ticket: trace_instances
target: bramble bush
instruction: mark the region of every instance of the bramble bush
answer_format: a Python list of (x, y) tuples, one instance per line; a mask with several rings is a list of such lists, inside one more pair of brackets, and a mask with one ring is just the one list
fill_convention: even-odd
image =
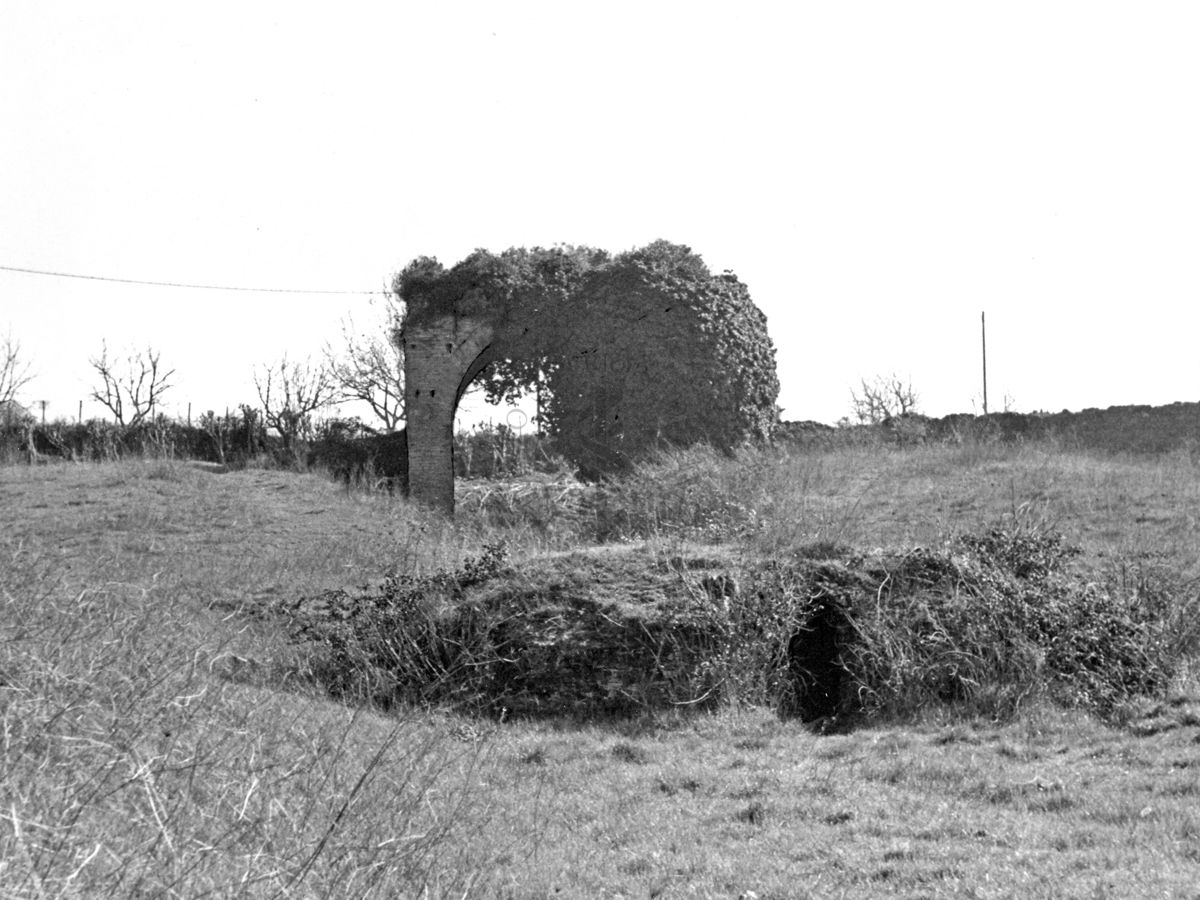
[(318, 599), (318, 610), (305, 609), (303, 603), (294, 604), (293, 641), (317, 648), (311, 659), (311, 675), (337, 697), (389, 706), (398, 700), (419, 704), (452, 700), (467, 704), (478, 700), (479, 659), (486, 652), (480, 641), (485, 638), (468, 618), (446, 619), (446, 609), (461, 600), (466, 589), (499, 576), (505, 570), (506, 550), (503, 544), (486, 545), (480, 557), (466, 559), (460, 569), (421, 576), (402, 574), (387, 577), (378, 593), (359, 596), (336, 590)]
[(1038, 528), (996, 527), (979, 534), (964, 535), (943, 550), (916, 549), (893, 559), (865, 564), (865, 571), (873, 573), (865, 587), (878, 585), (876, 594), (861, 590), (837, 597), (853, 637), (843, 642), (842, 657), (853, 699), (845, 698), (848, 706), (888, 713), (909, 713), (936, 702), (959, 701), (990, 715), (1010, 715), (1024, 700), (1044, 696), (1061, 703), (1086, 707), (1105, 715), (1116, 713), (1121, 703), (1137, 696), (1162, 694), (1200, 646), (1200, 624), (1195, 615), (1197, 603), (1166, 573), (1146, 574), (1143, 589), (1131, 591), (1119, 584), (1090, 582), (1068, 571), (1067, 562), (1079, 552), (1065, 543), (1060, 534)]

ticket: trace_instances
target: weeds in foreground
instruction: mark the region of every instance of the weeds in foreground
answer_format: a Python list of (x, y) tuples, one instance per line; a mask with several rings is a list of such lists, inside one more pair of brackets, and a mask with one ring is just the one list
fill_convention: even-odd
[(195, 631), (159, 592), (120, 583), (117, 570), (78, 573), (89, 586), (77, 591), (46, 557), (8, 547), (0, 583), (0, 886), (4, 897), (181, 895), (262, 896), (302, 894), (392, 897), (432, 887), (462, 892), (479, 879), (487, 860), (447, 857), (446, 845), (460, 833), (487, 824), (486, 797), (469, 789), (487, 760), (478, 747), (455, 742), (434, 720), (390, 721), (362, 712), (315, 707), (300, 696), (263, 691), (264, 673), (228, 677), (228, 651), (218, 640), (197, 647), (184, 644)]

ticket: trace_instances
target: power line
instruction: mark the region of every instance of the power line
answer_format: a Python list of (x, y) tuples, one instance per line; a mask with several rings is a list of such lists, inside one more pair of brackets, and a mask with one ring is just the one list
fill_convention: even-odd
[(343, 295), (369, 295), (380, 291), (346, 290), (325, 290), (249, 287), (141, 280), (94, 275), (51, 271), (19, 267), (0, 265), (0, 270), (36, 275), (151, 286), (207, 290), (304, 294)]

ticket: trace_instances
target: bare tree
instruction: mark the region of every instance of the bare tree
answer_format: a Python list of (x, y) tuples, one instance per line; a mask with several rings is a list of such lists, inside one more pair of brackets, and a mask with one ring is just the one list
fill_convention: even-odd
[[(1016, 412), (1017, 401), (1014, 395), (1009, 392), (1004, 392), (1002, 399), (1001, 411), (1004, 413), (1011, 413)], [(971, 396), (970, 402), (973, 414), (979, 415), (981, 407), (981, 395), (977, 394)]]
[(386, 322), (379, 332), (363, 333), (356, 329), (352, 318), (348, 317), (342, 321), (343, 350), (339, 355), (329, 344), (325, 349), (325, 366), (339, 391), (339, 399), (365, 402), (387, 432), (395, 431), (404, 422), (404, 362), (403, 351), (398, 334), (403, 311), (390, 296), (384, 299)]
[(130, 353), (124, 361), (110, 360), (106, 343), (102, 343), (102, 354), (89, 360), (101, 382), (93, 390), (91, 397), (107, 408), (113, 415), (118, 425), (132, 427), (152, 416), (163, 395), (172, 386), (168, 381), (175, 373), (175, 369), (165, 370), (161, 364), (159, 352), (149, 347), (142, 353)]
[(296, 439), (305, 435), (311, 430), (311, 417), (313, 413), (335, 402), (337, 398), (337, 385), (327, 366), (323, 364), (314, 365), (310, 360), (289, 363), (286, 353), (277, 363), (262, 367), (254, 373), (254, 380), (267, 425), (277, 430), (283, 439), (285, 448), (291, 450)]
[(23, 360), (20, 343), (14, 339), (10, 330), (0, 344), (0, 405), (5, 409), (5, 415), (10, 414), (17, 395), (32, 379), (29, 363)]
[(890, 377), (876, 376), (870, 383), (865, 379), (861, 379), (861, 392), (851, 391), (853, 413), (859, 423), (878, 423), (890, 418), (917, 412), (917, 406), (919, 399), (910, 382), (906, 383), (893, 373)]

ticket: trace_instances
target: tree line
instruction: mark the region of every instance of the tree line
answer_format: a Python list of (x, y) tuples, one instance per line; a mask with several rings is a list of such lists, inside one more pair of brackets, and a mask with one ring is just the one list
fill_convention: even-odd
[[(359, 333), (351, 318), (343, 319), (341, 347), (327, 343), (320, 358), (294, 359), (285, 354), (275, 362), (254, 366), (252, 374), (263, 424), (276, 432), (287, 447), (313, 432), (314, 416), (336, 404), (361, 400), (374, 419), (361, 427), (368, 432), (392, 432), (403, 425), (403, 358), (401, 346), (396, 339), (401, 310), (391, 298), (384, 299), (387, 327), (376, 334)], [(88, 399), (100, 404), (119, 429), (137, 430), (158, 419), (176, 372), (153, 346), (115, 354), (103, 340), (100, 352), (88, 360), (92, 375)], [(0, 425), (16, 426), (25, 415), (17, 399), (34, 378), (33, 368), (11, 330), (0, 342)], [(211, 411), (202, 416), (200, 421), (215, 421), (222, 417)]]

